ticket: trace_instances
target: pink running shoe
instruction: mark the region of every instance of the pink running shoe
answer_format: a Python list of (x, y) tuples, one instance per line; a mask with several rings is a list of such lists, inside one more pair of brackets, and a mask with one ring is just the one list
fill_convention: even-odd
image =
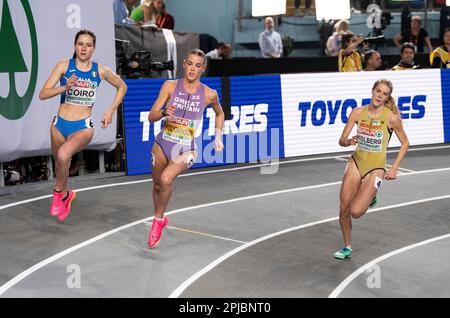
[(159, 242), (161, 238), (162, 234), (162, 229), (168, 225), (168, 218), (164, 216), (163, 220), (157, 220), (154, 218), (151, 230), (150, 232), (148, 244), (150, 248), (152, 248), (156, 246)]
[(66, 219), (70, 211), (72, 201), (74, 200), (76, 196), (76, 192), (75, 192), (71, 190), (67, 191), (69, 192), (68, 196), (66, 199), (62, 201), (63, 203), (63, 207), (62, 211), (58, 216), (59, 220), (63, 221), (64, 220)]
[(52, 202), (50, 208), (50, 213), (52, 216), (56, 216), (63, 211), (63, 204), (62, 200), (64, 195), (62, 192), (58, 192), (54, 191), (53, 193), (53, 197)]

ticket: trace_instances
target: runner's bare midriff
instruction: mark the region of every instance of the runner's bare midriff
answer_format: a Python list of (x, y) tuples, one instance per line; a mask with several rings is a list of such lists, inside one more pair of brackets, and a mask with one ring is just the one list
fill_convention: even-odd
[(61, 104), (58, 112), (59, 116), (60, 116), (65, 119), (70, 121), (74, 121), (79, 120), (90, 117), (92, 112), (92, 108), (90, 107), (85, 107), (63, 103), (64, 104)]

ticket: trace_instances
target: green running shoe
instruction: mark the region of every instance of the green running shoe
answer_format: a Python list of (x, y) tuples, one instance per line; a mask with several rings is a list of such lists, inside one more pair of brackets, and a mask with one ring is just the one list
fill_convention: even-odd
[(377, 202), (377, 196), (375, 196), (369, 206), (370, 208), (374, 208), (376, 206)]
[(350, 257), (352, 253), (352, 249), (347, 247), (343, 247), (342, 249), (334, 253), (333, 256), (334, 258), (343, 259), (348, 258)]

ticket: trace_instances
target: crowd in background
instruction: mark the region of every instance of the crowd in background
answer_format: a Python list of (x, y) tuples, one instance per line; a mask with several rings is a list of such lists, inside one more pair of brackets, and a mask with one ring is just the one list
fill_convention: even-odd
[[(402, 70), (411, 70), (430, 67), (441, 68), (450, 68), (450, 29), (441, 21), (440, 37), (438, 46), (433, 49), (428, 31), (422, 26), (422, 21), (420, 17), (411, 15), (411, 10), (408, 5), (404, 5), (402, 16), (402, 28), (392, 41), (399, 49), (399, 61), (395, 66), (387, 68), (375, 46), (367, 42), (365, 38), (350, 31), (349, 21), (345, 20), (334, 21), (333, 28), (326, 42), (324, 53), (328, 56), (338, 56), (338, 70), (344, 72), (351, 71)], [(175, 29), (175, 18), (167, 12), (165, 0), (113, 0), (114, 23), (139, 27), (148, 27), (156, 29)], [(18, 159), (3, 165), (5, 184), (10, 185), (49, 179), (51, 173), (47, 156)], [(263, 20), (264, 28), (257, 39), (262, 58), (282, 58), (284, 50), (282, 36), (276, 30), (276, 21), (271, 17), (267, 17)], [(99, 171), (98, 158), (98, 152), (86, 150), (72, 158), (70, 175), (75, 176), (85, 172), (95, 172)], [(118, 145), (115, 150), (105, 155), (105, 165), (106, 171), (124, 171), (124, 164), (125, 158), (121, 123), (119, 123), (117, 137)], [(231, 43), (215, 41), (213, 45), (206, 55), (210, 59), (228, 59), (232, 57), (233, 48)], [(295, 17), (313, 16), (314, 0), (295, 0)], [(388, 1), (378, 0), (351, 1), (351, 12), (358, 15), (371, 3), (375, 3), (385, 10)], [(429, 53), (429, 65), (419, 65), (414, 62), (415, 53)], [(447, 8), (442, 0), (428, 1), (430, 10), (440, 6), (441, 11)]]
[(113, 6), (114, 14), (114, 20), (115, 24), (123, 24), (141, 26), (145, 26), (168, 29), (174, 29), (175, 23), (174, 17), (167, 12), (164, 0), (144, 0), (140, 4), (138, 0), (114, 0)]

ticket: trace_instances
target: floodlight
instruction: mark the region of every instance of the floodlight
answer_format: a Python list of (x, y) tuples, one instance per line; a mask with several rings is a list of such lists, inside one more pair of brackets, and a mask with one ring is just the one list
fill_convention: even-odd
[(286, 1), (284, 0), (252, 0), (252, 16), (256, 17), (265, 16), (283, 15), (286, 14)]
[(315, 0), (316, 13), (316, 17), (317, 21), (326, 20), (324, 21), (330, 20), (334, 20), (349, 19), (351, 15), (350, 10), (350, 0)]

